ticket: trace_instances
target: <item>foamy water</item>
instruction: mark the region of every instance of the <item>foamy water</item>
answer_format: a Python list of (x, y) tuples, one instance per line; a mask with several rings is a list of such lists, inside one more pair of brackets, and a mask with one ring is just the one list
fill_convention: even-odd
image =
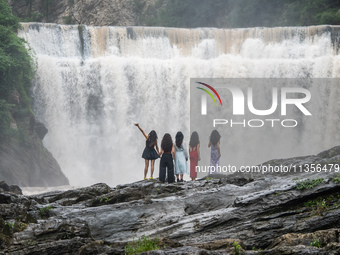
[[(147, 134), (153, 129), (157, 131), (159, 140), (166, 131), (174, 137), (179, 130), (184, 133), (186, 144), (189, 138), (189, 92), (190, 78), (269, 78), (340, 77), (340, 59), (332, 43), (332, 31), (327, 27), (261, 28), (243, 29), (219, 29), (209, 28), (187, 29), (139, 27), (96, 27), (84, 26), (80, 34), (77, 26), (25, 23), (19, 35), (27, 40), (37, 56), (38, 68), (33, 86), (34, 109), (37, 119), (45, 123), (49, 131), (42, 143), (53, 153), (72, 186), (83, 186), (103, 182), (113, 186), (122, 183), (127, 183), (139, 180), (143, 177), (144, 161), (141, 156), (146, 141), (140, 132), (133, 124), (138, 121)], [(329, 139), (322, 144), (306, 139), (305, 150), (299, 152), (305, 154), (315, 154), (338, 143), (338, 137), (335, 125), (324, 131)], [(259, 160), (265, 161), (281, 155), (273, 153)], [(298, 143), (294, 137), (287, 137), (287, 142)], [(316, 128), (308, 131), (310, 135), (321, 131)], [(230, 144), (237, 143), (237, 138), (229, 137)], [(158, 176), (158, 160), (155, 167), (155, 176)], [(327, 94), (326, 91), (320, 91), (319, 95)], [(334, 101), (334, 107), (338, 107)]]

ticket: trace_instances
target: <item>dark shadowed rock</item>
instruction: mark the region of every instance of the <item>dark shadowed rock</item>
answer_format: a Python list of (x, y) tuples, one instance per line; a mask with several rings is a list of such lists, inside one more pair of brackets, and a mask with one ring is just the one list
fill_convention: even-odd
[(22, 195), (22, 191), (19, 186), (15, 185), (9, 185), (3, 181), (0, 181), (0, 191), (5, 192), (10, 192), (18, 195)]
[[(44, 146), (41, 141), (47, 133), (47, 129), (43, 123), (36, 121), (34, 115), (29, 109), (22, 109), (22, 105), (27, 103), (22, 102), (20, 93), (14, 89), (9, 98), (9, 102), (17, 106), (12, 108), (11, 112), (11, 134), (4, 139), (0, 139), (0, 180), (5, 181), (8, 185), (14, 184), (23, 187), (31, 187), (40, 186), (38, 187), (68, 185), (69, 181), (61, 170), (60, 166), (53, 156)], [(20, 194), (20, 190), (16, 187), (10, 187), (11, 191)]]
[(37, 135), (38, 135), (39, 139), (43, 140), (43, 139), (48, 132), (48, 130), (44, 124), (38, 121), (36, 121), (35, 124), (34, 128)]
[(22, 195), (23, 194), (21, 188), (19, 186), (15, 185), (10, 185), (9, 188), (9, 192), (19, 195)]
[(27, 141), (23, 144), (15, 141), (9, 141), (3, 144), (0, 148), (0, 179), (4, 180), (8, 184), (14, 184), (23, 187), (31, 186), (30, 187), (60, 186), (69, 184), (68, 180), (61, 170), (60, 166), (49, 151), (45, 149), (40, 140), (36, 136), (32, 135), (27, 137)]
[(0, 181), (0, 189), (2, 189), (4, 191), (9, 191), (9, 186), (6, 182), (2, 181)]

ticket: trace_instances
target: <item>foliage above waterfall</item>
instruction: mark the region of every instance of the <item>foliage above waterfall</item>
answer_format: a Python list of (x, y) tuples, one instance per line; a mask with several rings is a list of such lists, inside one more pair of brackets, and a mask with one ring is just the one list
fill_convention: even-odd
[(8, 4), (3, 0), (1, 0), (0, 3), (0, 25), (8, 28), (14, 30), (19, 28), (19, 22), (18, 24), (19, 19), (15, 16), (11, 14), (11, 10), (8, 8)]
[(185, 27), (218, 27), (225, 28), (267, 26), (265, 27), (284, 26), (303, 26), (323, 24), (340, 24), (340, 0), (287, 0), (283, 1), (277, 0), (211, 0), (207, 1), (201, 0), (127, 0), (122, 2), (117, 0), (103, 0), (99, 1), (93, 0), (82, 1), (66, 0), (12, 0), (10, 3), (14, 13), (20, 17), (22, 22), (39, 22), (94, 25), (127, 26), (135, 25), (142, 26)]
[[(180, 0), (168, 1), (162, 0), (158, 0), (156, 4), (149, 6), (145, 14), (140, 16), (142, 20), (146, 25), (161, 26), (186, 27), (249, 27), (264, 26), (268, 27), (281, 26), (303, 26), (325, 24), (340, 24), (340, 0), (288, 0), (284, 1), (276, 0), (218, 0), (206, 1), (188, 0), (184, 1)], [(133, 0), (137, 4), (146, 0)]]
[[(0, 138), (8, 135), (10, 122), (11, 122), (11, 116), (16, 113), (22, 113), (22, 112), (30, 109), (29, 102), (28, 93), (33, 73), (33, 63), (28, 51), (27, 52), (25, 41), (17, 36), (16, 32), (19, 27), (19, 19), (12, 14), (6, 0), (0, 0)], [(9, 99), (11, 95), (16, 90), (19, 92), (21, 100), (20, 101), (20, 105), (13, 105), (9, 104)]]

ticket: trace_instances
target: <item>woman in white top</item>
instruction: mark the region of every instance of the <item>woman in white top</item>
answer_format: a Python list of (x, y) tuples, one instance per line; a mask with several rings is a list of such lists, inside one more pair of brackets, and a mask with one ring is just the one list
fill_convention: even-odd
[(175, 174), (177, 178), (177, 182), (183, 182), (183, 175), (188, 173), (187, 163), (188, 159), (188, 153), (184, 146), (183, 145), (183, 141), (184, 137), (182, 133), (183, 132), (178, 131), (176, 135), (175, 148)]

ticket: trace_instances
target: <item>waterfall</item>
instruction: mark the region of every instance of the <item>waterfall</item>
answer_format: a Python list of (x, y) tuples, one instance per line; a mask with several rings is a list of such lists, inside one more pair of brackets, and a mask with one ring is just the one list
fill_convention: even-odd
[[(189, 139), (189, 104), (190, 78), (315, 78), (340, 77), (340, 59), (337, 54), (338, 50), (339, 27), (332, 26), (234, 29), (199, 28), (190, 29), (143, 27), (98, 27), (49, 24), (23, 23), (19, 35), (29, 42), (36, 55), (38, 67), (32, 89), (34, 104), (34, 111), (38, 119), (46, 125), (49, 131), (43, 142), (57, 160), (72, 185), (87, 185), (99, 182), (105, 182), (111, 185), (141, 180), (143, 176), (144, 161), (141, 156), (146, 141), (133, 123), (138, 122), (147, 134), (153, 129), (158, 133), (159, 147), (161, 138), (166, 131), (174, 137), (179, 130), (184, 133), (186, 145)], [(339, 143), (339, 135), (333, 130), (326, 130), (328, 137), (334, 137), (323, 144), (310, 144), (303, 154), (316, 153)], [(158, 159), (155, 166), (155, 176), (158, 176)]]

